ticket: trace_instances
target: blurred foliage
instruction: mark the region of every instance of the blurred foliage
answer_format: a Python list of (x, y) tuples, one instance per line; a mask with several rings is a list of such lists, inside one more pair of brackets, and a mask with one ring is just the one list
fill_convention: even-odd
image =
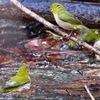
[[(92, 29), (93, 33), (94, 34), (88, 33), (86, 33), (78, 35), (77, 38), (78, 39), (90, 44), (92, 44), (99, 39), (100, 39), (100, 29)], [(69, 47), (70, 48), (74, 48), (74, 50), (77, 46), (78, 48), (78, 44), (71, 40), (70, 39), (67, 43), (67, 44)]]

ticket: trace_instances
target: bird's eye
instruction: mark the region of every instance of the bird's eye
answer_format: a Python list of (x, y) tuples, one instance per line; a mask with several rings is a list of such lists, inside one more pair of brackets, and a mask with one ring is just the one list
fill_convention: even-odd
[(59, 5), (56, 6), (59, 7)]

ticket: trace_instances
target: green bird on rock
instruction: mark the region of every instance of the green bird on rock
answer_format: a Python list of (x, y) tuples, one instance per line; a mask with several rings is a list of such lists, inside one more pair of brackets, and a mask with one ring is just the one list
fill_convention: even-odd
[(14, 92), (19, 91), (23, 91), (25, 89), (29, 89), (31, 84), (31, 80), (29, 75), (28, 72), (28, 66), (24, 65), (20, 67), (16, 75), (12, 77), (9, 81), (7, 81), (5, 85), (2, 86), (0, 90), (8, 92), (12, 92), (10, 91)]
[(82, 30), (80, 29), (84, 30), (83, 29), (87, 32), (93, 33), (92, 32), (92, 31), (81, 23), (78, 19), (74, 17), (71, 13), (66, 10), (61, 4), (57, 3), (53, 3), (50, 7), (51, 8), (51, 12), (52, 12), (57, 23), (60, 27), (64, 29), (69, 30), (71, 31), (70, 36), (74, 30)]

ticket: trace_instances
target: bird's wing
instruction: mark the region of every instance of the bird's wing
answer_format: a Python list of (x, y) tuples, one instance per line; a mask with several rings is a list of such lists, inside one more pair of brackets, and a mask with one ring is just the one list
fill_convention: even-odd
[(18, 79), (18, 76), (14, 76), (16, 77), (12, 77), (10, 80), (10, 82), (15, 82), (19, 85), (21, 85), (26, 83), (31, 80), (29, 78), (27, 75), (26, 77), (24, 76), (21, 77), (21, 75)]
[(71, 14), (70, 13), (63, 10), (58, 13), (58, 17), (65, 22), (67, 22), (73, 24), (80, 24), (79, 20), (78, 20)]
[(25, 78), (22, 77), (18, 78), (15, 76), (11, 78), (5, 85), (5, 86), (2, 87), (5, 88), (9, 88), (19, 86), (24, 84), (30, 81), (28, 78), (24, 77)]

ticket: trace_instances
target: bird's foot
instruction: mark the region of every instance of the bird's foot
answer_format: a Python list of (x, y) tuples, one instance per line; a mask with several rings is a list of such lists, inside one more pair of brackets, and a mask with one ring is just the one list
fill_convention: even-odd
[(73, 33), (73, 31), (71, 31), (68, 36), (68, 40), (69, 40)]

